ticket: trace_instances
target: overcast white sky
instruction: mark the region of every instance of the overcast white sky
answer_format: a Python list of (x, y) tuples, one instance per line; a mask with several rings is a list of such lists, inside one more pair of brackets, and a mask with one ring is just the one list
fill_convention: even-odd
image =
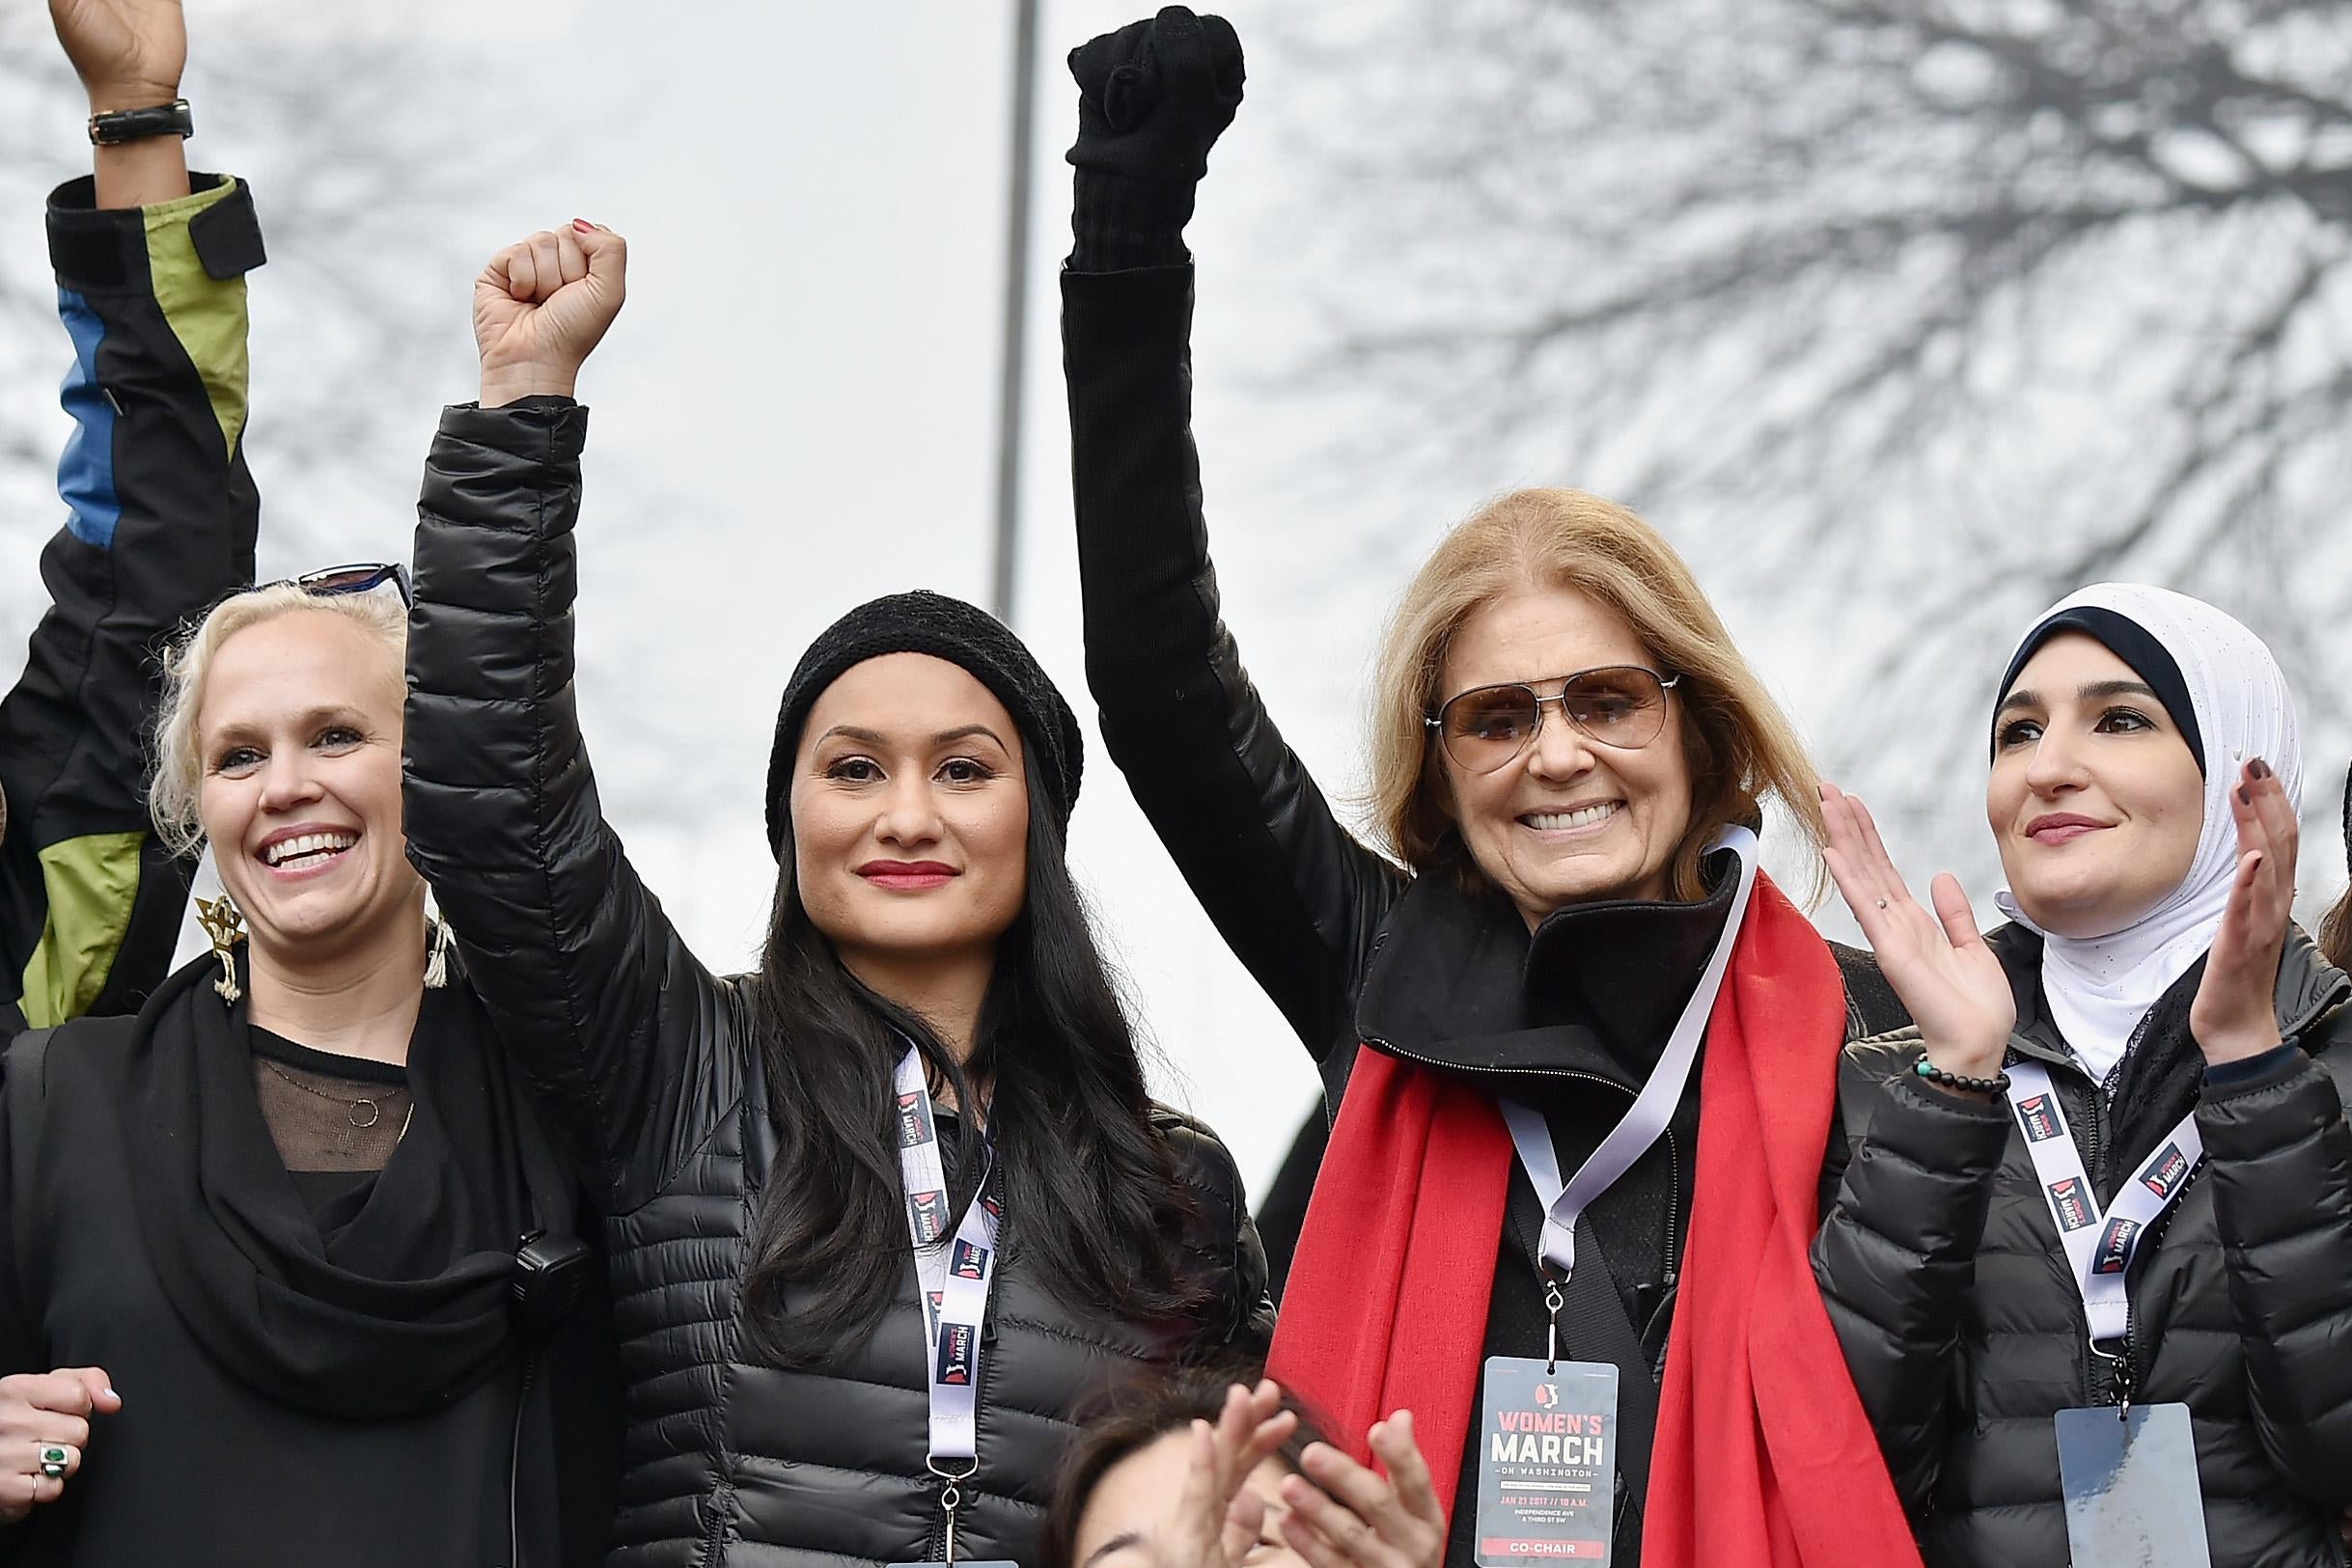
[[(921, 585), (982, 601), (988, 593), (1012, 29), (1010, 4), (559, 4), (320, 8), (294, 0), (189, 0), (197, 164), (248, 174), (264, 218), (306, 149), (237, 135), (251, 116), (206, 94), (210, 66), (260, 38), (346, 37), (353, 27), (459, 49), (494, 90), (420, 97), (417, 114), (479, 127), (487, 188), (405, 216), (464, 263), (430, 285), (413, 329), (439, 339), (447, 381), (389, 415), (413, 475), (439, 403), (470, 398), (469, 269), (505, 240), (583, 214), (631, 237), (630, 304), (582, 382), (593, 415), (582, 543), (583, 717), (612, 812), (638, 865), (707, 965), (727, 971), (754, 961), (775, 872), (760, 826), (761, 783), (779, 691), (801, 648), (833, 616), (871, 595)], [(1199, 915), (1096, 744), (1071, 849), (1151, 1034), (1169, 1058), (1160, 1091), (1216, 1125), (1260, 1186), (1316, 1093), (1308, 1059)], [(1019, 627), (1091, 725), (1079, 649), (1054, 273), (1067, 243), (1067, 147), (1075, 102), (1060, 55), (1093, 33), (1143, 14), (1131, 0), (1043, 7)], [(1284, 437), (1233, 396), (1275, 362), (1236, 342), (1263, 313), (1236, 307), (1204, 322), (1203, 417), (1227, 568), (1255, 664), (1302, 746), (1342, 781), (1355, 715), (1331, 708), (1369, 644), (1369, 615), (1345, 648), (1296, 636), (1275, 570), (1287, 552), (1249, 543), (1276, 523), (1249, 500), (1246, 475), (1278, 469)], [(270, 423), (310, 399), (375, 398), (374, 388), (318, 388), (304, 374), (313, 333), (279, 279), (333, 263), (330, 236), (272, 234), (273, 264), (253, 276), (255, 426), (249, 456), (264, 494), (263, 575), (318, 564), (272, 546), (271, 520), (287, 517), (337, 540), (336, 559), (407, 555), (414, 483), (356, 502), (323, 477), (271, 469)], [(1218, 160), (1193, 236), (1240, 292), (1247, 217), (1280, 180), (1271, 135), (1248, 136), (1246, 120)], [(58, 513), (49, 502), (34, 517), (12, 506), (0, 631), (16, 647), (36, 607), (30, 563)], [(88, 166), (77, 121), (64, 119), (9, 186), (32, 195)], [(41, 263), (38, 207), (22, 199), (0, 222), (13, 261)], [(37, 378), (46, 389), (67, 363), (62, 332)], [(45, 390), (41, 413), (54, 441), (66, 428)]]
[[(775, 876), (759, 820), (776, 696), (806, 641), (854, 602), (914, 585), (983, 599), (993, 482), (1012, 10), (1008, 0), (940, 3), (560, 0), (509, 9), (453, 0), (361, 8), (278, 0), (190, 0), (198, 163), (251, 176), (265, 222), (296, 181), (318, 179), (316, 149), (210, 89), (219, 64), (273, 41), (372, 38), (446, 51), (452, 69), (418, 84), (410, 125), (471, 148), (472, 176), (403, 192), (390, 227), (415, 241), (415, 277), (382, 306), (429, 346), (427, 386), (319, 385), (315, 280), (385, 236), (272, 231), (273, 264), (254, 277), (256, 426), (248, 453), (264, 493), (263, 574), (339, 560), (407, 555), (417, 466), (439, 404), (473, 396), (466, 311), (472, 269), (499, 244), (579, 214), (616, 227), (632, 240), (631, 303), (582, 382), (594, 412), (582, 545), (582, 709), (611, 813), (648, 881), (713, 969), (750, 965)], [(1191, 236), (1202, 265), (1196, 376), (1210, 519), (1230, 621), (1286, 732), (1335, 797), (1360, 786), (1361, 693), (1378, 621), (1409, 566), (1359, 542), (1408, 519), (1415, 549), (1493, 491), (1574, 475), (1476, 473), (1442, 487), (1320, 457), (1346, 409), (1284, 395), (1281, 379), (1320, 302), (1296, 243), (1316, 222), (1301, 192), (1331, 189), (1279, 106), (1316, 98), (1311, 55), (1273, 37), (1270, 3), (1227, 5), (1250, 47), (1249, 101), (1216, 152)], [(1167, 1055), (1160, 1092), (1210, 1120), (1261, 1187), (1316, 1093), (1305, 1053), (1207, 926), (1095, 744), (1071, 849), (1150, 1034)], [(1052, 0), (1042, 12), (1018, 625), (1089, 722), (1078, 635), (1054, 276), (1067, 237), (1068, 46), (1152, 9), (1142, 0)], [(39, 193), (88, 165), (75, 114), (43, 130), (0, 103), (0, 266), (19, 278), (42, 266)], [(1833, 642), (1740, 599), (1736, 563), (1700, 563), (1735, 630), (1803, 720)], [(17, 479), (0, 519), (0, 674), (9, 674), (38, 603), (30, 564), (59, 512)], [(400, 478), (338, 484), (335, 472), (272, 465), (272, 451), (319, 406), (350, 403), (375, 416), (365, 461)], [(31, 399), (14, 371), (0, 406), (53, 447), (66, 428), (49, 393), (68, 357), (57, 332)], [(2332, 791), (2334, 758), (2312, 756), (2313, 797)], [(2330, 855), (2314, 853), (2320, 890), (2341, 885)], [(1954, 812), (1977, 811), (1970, 781), (1954, 784)]]

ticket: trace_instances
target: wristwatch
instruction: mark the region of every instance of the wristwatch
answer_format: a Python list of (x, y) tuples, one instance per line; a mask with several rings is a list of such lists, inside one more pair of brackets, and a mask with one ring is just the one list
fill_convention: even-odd
[(88, 122), (88, 136), (94, 145), (112, 146), (167, 134), (177, 134), (184, 139), (193, 135), (193, 124), (189, 102), (182, 97), (169, 103), (93, 115)]

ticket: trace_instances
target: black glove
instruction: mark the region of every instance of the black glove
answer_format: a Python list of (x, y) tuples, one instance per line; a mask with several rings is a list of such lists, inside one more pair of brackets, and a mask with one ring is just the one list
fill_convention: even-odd
[(1225, 19), (1170, 5), (1155, 17), (1096, 38), (1070, 53), (1068, 67), (1080, 89), (1080, 127), (1067, 160), (1075, 167), (1072, 268), (1089, 272), (1181, 262), (1185, 258), (1181, 231), (1193, 212), (1195, 184), (1205, 173), (1207, 152), (1233, 118), (1243, 94), (1244, 68), (1240, 41)]

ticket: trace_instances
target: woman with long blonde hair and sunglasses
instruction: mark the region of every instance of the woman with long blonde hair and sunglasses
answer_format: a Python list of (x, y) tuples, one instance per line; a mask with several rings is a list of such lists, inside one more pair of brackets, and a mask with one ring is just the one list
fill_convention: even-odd
[(1407, 589), (1382, 649), (1372, 741), (1376, 844), (1343, 829), (1268, 717), (1220, 619), (1189, 423), (1192, 271), (1180, 233), (1208, 151), (1241, 97), (1241, 46), (1225, 22), (1174, 8), (1077, 49), (1076, 245), (1062, 283), (1088, 670), (1109, 752), (1227, 942), (1285, 1012), (1321, 1071), (1336, 1124), (1283, 1301), (1271, 1370), (1330, 1417), (1334, 1438), (1361, 1457), (1371, 1423), (1408, 1408), (1450, 1519), (1449, 1562), (1602, 1556), (1622, 1564), (1901, 1564), (1915, 1550), (1809, 1271), (1844, 1040), (1893, 1019), (1867, 955), (1835, 951), (1755, 864), (1765, 801), (1782, 803), (1809, 857), (1822, 834), (1813, 772), (1796, 737), (1674, 549), (1627, 509), (1572, 489), (1521, 490), (1487, 506), (1446, 536)]

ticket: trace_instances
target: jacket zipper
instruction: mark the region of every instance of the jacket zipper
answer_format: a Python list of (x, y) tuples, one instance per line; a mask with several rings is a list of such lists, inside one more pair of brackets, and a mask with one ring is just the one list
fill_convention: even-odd
[(732, 1482), (723, 1479), (713, 1488), (708, 1499), (709, 1521), (705, 1536), (703, 1560), (704, 1568), (714, 1568), (722, 1562), (722, 1538), (725, 1531), (728, 1512), (732, 1507)]
[[(974, 1390), (974, 1418), (977, 1449), (977, 1431), (994, 1359), (986, 1347), (995, 1324), (995, 1293), (992, 1288), (980, 1330), (980, 1368)], [(926, 1536), (926, 1560), (937, 1561), (945, 1558), (948, 1519), (943, 1500), (936, 1501), (937, 1523)], [(960, 1479), (962, 1495), (959, 1511), (967, 1514), (977, 1496), (971, 1484), (977, 1478), (977, 1456), (971, 1472)], [(998, 1267), (1003, 1269), (1011, 1224), (1010, 1213), (1000, 1224), (998, 1237)], [(935, 1498), (943, 1499), (947, 1482), (930, 1472), (939, 1484)]]
[[(2106, 1357), (2089, 1337), (2088, 1318), (2086, 1314), (2082, 1361), (2085, 1388), (2103, 1405), (2121, 1405), (2127, 1403), (2131, 1387), (2134, 1335), (2134, 1305), (2126, 1289), (2126, 1323), (2119, 1360)], [(2102, 1130), (2107, 1109), (2100, 1086), (2093, 1083), (2082, 1123), (2086, 1134), (2085, 1167), (2092, 1191), (2085, 1196), (2096, 1201), (2101, 1176)], [(2114, 1361), (2113, 1369), (2105, 1379), (2098, 1378), (2098, 1361)]]

